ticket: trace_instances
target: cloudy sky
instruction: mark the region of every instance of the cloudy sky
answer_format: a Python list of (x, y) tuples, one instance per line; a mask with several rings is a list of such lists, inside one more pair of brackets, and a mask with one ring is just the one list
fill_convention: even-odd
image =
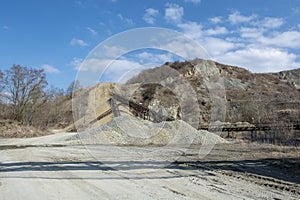
[[(154, 0), (46, 0), (2, 0), (0, 8), (0, 66), (3, 71), (14, 64), (37, 68), (43, 68), (47, 74), (50, 84), (64, 88), (75, 78), (80, 69), (80, 65), (93, 49), (100, 43), (117, 34), (134, 28), (153, 27), (167, 28), (184, 34), (201, 45), (207, 52), (211, 59), (226, 64), (244, 67), (254, 72), (264, 72), (286, 70), (300, 67), (300, 0), (178, 0), (174, 1)], [(125, 73), (121, 69), (139, 68), (143, 65), (149, 67), (178, 59), (175, 55), (168, 52), (145, 49), (131, 54), (127, 52), (115, 62), (115, 67), (110, 70), (111, 77), (106, 80), (115, 80), (123, 75), (117, 72)], [(106, 50), (112, 54), (123, 51), (117, 46), (105, 46)], [(102, 59), (93, 63), (96, 67), (104, 63)]]

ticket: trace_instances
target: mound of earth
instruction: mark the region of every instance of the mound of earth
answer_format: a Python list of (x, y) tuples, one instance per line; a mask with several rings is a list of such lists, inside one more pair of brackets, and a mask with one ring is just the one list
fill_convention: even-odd
[(146, 120), (141, 120), (134, 117), (128, 116), (121, 116), (115, 118), (111, 121), (104, 125), (88, 129), (76, 135), (76, 139), (80, 139), (83, 144), (96, 144), (119, 145), (131, 145), (135, 146), (152, 145), (179, 145), (184, 146), (194, 144), (207, 144), (226, 143), (226, 140), (213, 133), (208, 132), (203, 130), (197, 130), (187, 123), (181, 120), (172, 121), (168, 122), (154, 123)]
[(24, 138), (35, 137), (39, 136), (48, 135), (52, 133), (50, 131), (38, 129), (31, 126), (25, 126), (18, 122), (10, 120), (0, 120), (0, 138)]

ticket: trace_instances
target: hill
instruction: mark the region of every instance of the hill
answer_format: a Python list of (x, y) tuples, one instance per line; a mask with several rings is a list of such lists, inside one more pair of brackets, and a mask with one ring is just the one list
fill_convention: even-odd
[[(209, 70), (218, 70), (217, 76), (220, 76), (220, 82), (223, 82), (226, 95), (226, 116), (225, 121), (230, 122), (246, 121), (254, 124), (261, 123), (269, 123), (273, 121), (284, 120), (294, 122), (298, 122), (298, 116), (291, 115), (293, 111), (299, 111), (300, 107), (300, 98), (299, 81), (300, 69), (276, 73), (252, 73), (245, 69), (233, 66), (226, 65), (211, 61), (196, 59), (191, 61), (183, 62), (167, 63), (160, 67), (144, 71), (137, 76), (129, 80), (126, 84), (131, 84), (152, 82), (158, 80), (171, 79), (172, 75), (168, 72), (170, 68), (175, 70), (189, 82), (194, 90), (197, 94), (199, 106), (203, 115), (200, 121), (201, 124), (210, 123), (211, 105), (211, 100), (209, 96), (210, 91), (205, 82), (206, 78), (214, 73)], [(159, 95), (163, 87), (156, 83), (143, 85), (135, 94), (140, 93), (141, 98), (134, 97), (143, 103), (149, 104), (154, 97), (160, 98), (164, 98), (163, 103), (167, 99), (174, 104), (174, 94)], [(288, 115), (284, 119), (279, 116), (285, 111), (290, 111)], [(147, 95), (151, 91), (155, 94)], [(178, 91), (172, 91), (175, 93)]]
[[(219, 121), (228, 123), (247, 122), (256, 125), (262, 124), (287, 125), (300, 123), (300, 69), (293, 70), (274, 73), (252, 73), (245, 69), (239, 67), (226, 65), (212, 61), (196, 59), (190, 61), (182, 62), (166, 63), (162, 66), (144, 71), (126, 82), (128, 85), (137, 84), (141, 86), (134, 92), (133, 99), (154, 109), (160, 109), (152, 105), (162, 105), (168, 114), (168, 119), (181, 119), (183, 107), (179, 105), (178, 93), (182, 93), (182, 89), (178, 91), (176, 87), (165, 87), (168, 79), (168, 85), (176, 85), (177, 79), (186, 79), (191, 86), (187, 93), (195, 92), (200, 113), (198, 127), (205, 126), (215, 121)], [(289, 134), (285, 129), (277, 132), (284, 132), (285, 136)], [(225, 113), (225, 117), (221, 115)], [(216, 86), (209, 86), (215, 84)], [(191, 104), (186, 105), (191, 106)]]

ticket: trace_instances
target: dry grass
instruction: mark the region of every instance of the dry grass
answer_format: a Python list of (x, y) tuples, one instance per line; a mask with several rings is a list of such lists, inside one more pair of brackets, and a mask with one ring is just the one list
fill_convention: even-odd
[(40, 136), (47, 135), (51, 134), (51, 132), (47, 130), (43, 130), (30, 126), (25, 126), (18, 122), (10, 120), (1, 120), (0, 123), (0, 138), (24, 138), (35, 137)]

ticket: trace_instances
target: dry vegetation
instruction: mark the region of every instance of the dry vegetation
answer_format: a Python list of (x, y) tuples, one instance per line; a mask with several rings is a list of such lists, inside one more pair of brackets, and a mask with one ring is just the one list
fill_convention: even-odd
[(43, 70), (29, 68), (18, 65), (13, 65), (11, 68), (3, 72), (0, 71), (0, 137), (31, 137), (39, 135), (50, 134), (45, 129), (52, 127), (60, 128), (69, 125), (72, 120), (71, 105), (71, 93), (74, 87), (78, 87), (78, 83), (72, 83), (66, 93), (61, 89), (53, 87), (47, 87), (48, 84)]
[(0, 138), (24, 138), (40, 136), (52, 134), (51, 133), (50, 131), (46, 129), (36, 128), (32, 126), (22, 124), (22, 123), (12, 120), (0, 120)]

